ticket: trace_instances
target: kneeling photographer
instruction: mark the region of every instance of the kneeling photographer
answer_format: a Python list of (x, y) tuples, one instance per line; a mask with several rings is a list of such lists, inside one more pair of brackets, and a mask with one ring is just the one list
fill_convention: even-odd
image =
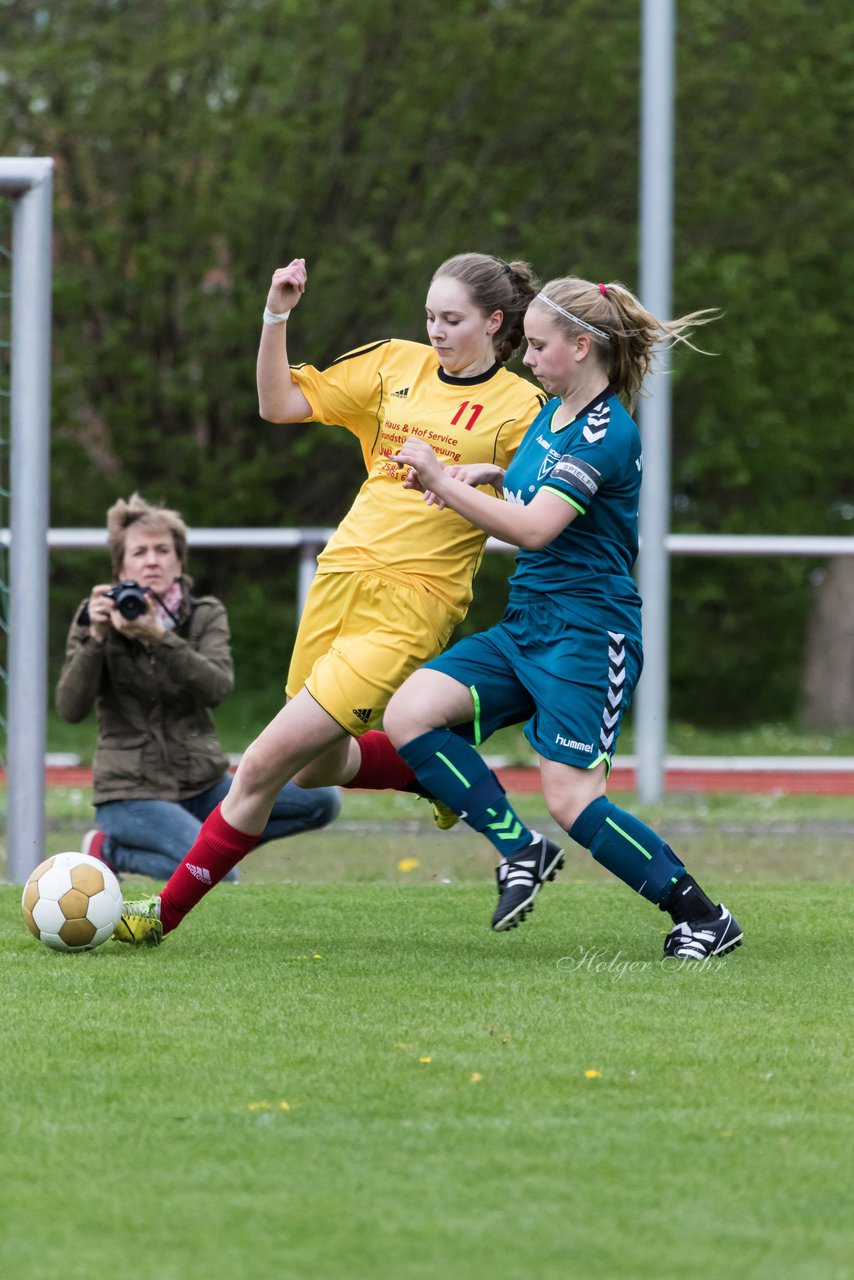
[[(97, 827), (85, 835), (82, 851), (103, 860), (115, 871), (166, 880), (192, 846), (202, 823), (227, 793), (231, 783), (227, 760), (216, 733), (211, 712), (232, 690), (234, 682), (227, 611), (216, 597), (191, 595), (191, 580), (184, 573), (187, 549), (187, 528), (177, 511), (151, 505), (135, 493), (128, 501), (118, 500), (107, 512), (108, 542), (115, 582), (94, 585), (71, 625), (56, 693), (57, 712), (66, 720), (77, 724), (96, 706), (99, 736), (93, 767), (93, 796)], [(260, 841), (278, 839), (327, 825), (338, 815), (339, 801), (336, 788), (303, 789), (289, 782), (280, 793)]]

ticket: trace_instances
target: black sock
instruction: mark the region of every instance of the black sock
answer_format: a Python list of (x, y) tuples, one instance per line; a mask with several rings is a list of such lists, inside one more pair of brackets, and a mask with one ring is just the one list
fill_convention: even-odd
[(686, 874), (677, 881), (659, 904), (661, 910), (669, 912), (674, 924), (718, 915), (718, 908), (708, 897), (690, 874)]

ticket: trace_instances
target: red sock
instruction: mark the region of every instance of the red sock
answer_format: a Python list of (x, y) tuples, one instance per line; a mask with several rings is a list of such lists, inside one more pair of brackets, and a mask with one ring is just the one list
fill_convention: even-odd
[(218, 804), (205, 821), (193, 846), (170, 878), (160, 895), (160, 914), (164, 935), (176, 928), (187, 913), (257, 845), (261, 835), (244, 833), (231, 826), (222, 816)]
[(397, 753), (386, 734), (380, 731), (368, 731), (357, 740), (361, 753), (361, 763), (358, 771), (351, 781), (342, 785), (348, 788), (375, 789), (420, 790), (415, 774)]

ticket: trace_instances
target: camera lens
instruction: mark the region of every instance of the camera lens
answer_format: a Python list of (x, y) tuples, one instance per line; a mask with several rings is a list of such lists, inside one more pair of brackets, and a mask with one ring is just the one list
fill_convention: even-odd
[(117, 609), (124, 619), (132, 622), (146, 612), (145, 596), (148, 590), (133, 581), (125, 581), (118, 584), (109, 594), (114, 601)]
[(119, 611), (125, 619), (131, 621), (141, 616), (146, 610), (144, 599), (134, 594), (128, 593), (117, 600), (116, 604)]

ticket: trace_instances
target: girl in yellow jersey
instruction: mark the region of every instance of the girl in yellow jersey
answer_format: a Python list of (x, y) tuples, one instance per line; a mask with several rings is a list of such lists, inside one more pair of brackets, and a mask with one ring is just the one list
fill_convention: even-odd
[(391, 695), (411, 673), (442, 650), (471, 601), (472, 583), (486, 535), (455, 513), (435, 511), (403, 484), (404, 474), (392, 459), (407, 438), (420, 437), (459, 477), (487, 462), (505, 470), (544, 399), (533, 386), (504, 367), (523, 338), (522, 320), (537, 287), (528, 265), (468, 252), (445, 261), (433, 276), (425, 302), (428, 344), (386, 338), (346, 353), (324, 369), (289, 365), (286, 338), (288, 316), (301, 302), (308, 281), (305, 261), (299, 258), (274, 273), (267, 298), (257, 364), (260, 416), (275, 423), (312, 421), (343, 426), (359, 439), (367, 475), (348, 514), (322, 554), (300, 623), (287, 681), (288, 702), (245, 752), (227, 797), (206, 821), (196, 843), (157, 898), (127, 905), (116, 937), (129, 942), (156, 942), (180, 923), (186, 913), (256, 845), (280, 788), (292, 777), (305, 786), (329, 784), (404, 788), (415, 780), (382, 733), (373, 732)]

